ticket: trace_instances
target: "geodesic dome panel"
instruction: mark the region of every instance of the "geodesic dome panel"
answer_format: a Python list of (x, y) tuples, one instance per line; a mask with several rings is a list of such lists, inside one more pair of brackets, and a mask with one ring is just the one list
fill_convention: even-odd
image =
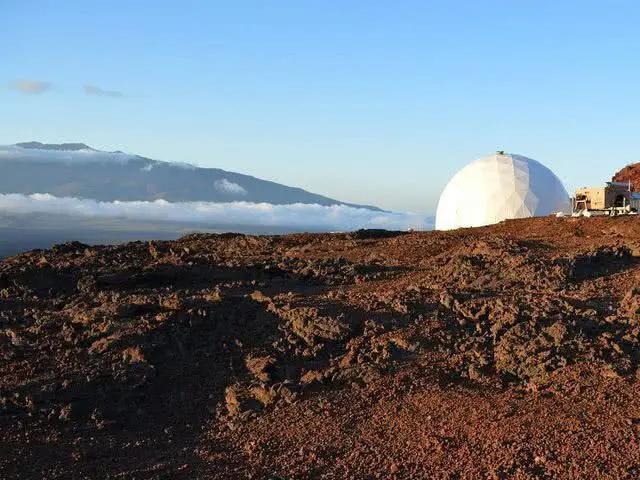
[(480, 158), (459, 170), (446, 186), (439, 199), (436, 215), (436, 229), (441, 230), (488, 225), (507, 219), (549, 215), (558, 212), (570, 213), (571, 207), (569, 196), (561, 182), (552, 171), (537, 161), (523, 156), (499, 153)]

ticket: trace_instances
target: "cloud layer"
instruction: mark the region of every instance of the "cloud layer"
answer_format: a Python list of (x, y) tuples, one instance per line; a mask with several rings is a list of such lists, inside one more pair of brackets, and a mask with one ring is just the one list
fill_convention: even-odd
[[(56, 150), (32, 148), (23, 148), (16, 145), (0, 145), (0, 162), (7, 161), (60, 163), (69, 165), (79, 163), (106, 163), (113, 162), (121, 164), (125, 164), (132, 160), (140, 160), (141, 157), (121, 152), (108, 152), (96, 150), (90, 148), (78, 150)], [(179, 162), (171, 162), (149, 161), (151, 162), (141, 169), (144, 171), (150, 171), (157, 166), (166, 164), (192, 170), (196, 168), (195, 166), (187, 163)]]
[(126, 163), (135, 158), (135, 156), (119, 152), (104, 152), (91, 149), (86, 149), (70, 151), (66, 150), (52, 150), (32, 148), (23, 148), (13, 145), (0, 146), (0, 163), (4, 160), (27, 162), (47, 162), (71, 164), (76, 163), (99, 162), (111, 162)]
[(119, 98), (124, 97), (123, 93), (119, 91), (110, 90), (106, 90), (94, 85), (87, 84), (83, 87), (85, 94), (89, 95), (106, 97)]
[(43, 93), (51, 88), (51, 84), (47, 82), (36, 80), (22, 79), (14, 82), (10, 84), (11, 88), (24, 94), (30, 95)]
[(431, 229), (433, 224), (422, 216), (406, 213), (380, 212), (341, 205), (325, 206), (309, 204), (276, 205), (265, 203), (234, 202), (224, 203), (202, 202), (168, 202), (164, 200), (153, 201), (101, 202), (89, 199), (81, 199), (66, 197), (56, 197), (49, 194), (0, 194), (0, 211), (12, 214), (40, 213), (45, 214), (65, 214), (83, 217), (98, 218), (120, 218), (137, 221), (162, 221), (200, 224), (204, 226), (253, 226), (335, 231), (349, 231), (364, 228), (381, 228), (393, 230), (420, 229)]

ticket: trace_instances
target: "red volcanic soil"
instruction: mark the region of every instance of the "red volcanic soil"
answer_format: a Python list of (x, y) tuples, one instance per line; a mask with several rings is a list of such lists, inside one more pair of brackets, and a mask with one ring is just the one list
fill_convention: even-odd
[(175, 241), (92, 247), (74, 243), (0, 260), (0, 478), (202, 478), (206, 479), (519, 478), (637, 478), (640, 474), (640, 219), (632, 217), (613, 218), (543, 218), (506, 222), (490, 227), (449, 232), (405, 233), (363, 232), (272, 237), (193, 235)]
[(626, 182), (631, 181), (632, 190), (636, 191), (640, 191), (640, 163), (634, 163), (626, 166), (615, 174), (612, 178), (612, 181), (617, 182)]

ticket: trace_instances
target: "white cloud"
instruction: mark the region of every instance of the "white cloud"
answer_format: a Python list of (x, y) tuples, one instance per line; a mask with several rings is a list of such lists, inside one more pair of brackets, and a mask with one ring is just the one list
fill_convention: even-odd
[(224, 178), (220, 180), (218, 180), (214, 183), (214, 187), (218, 192), (231, 195), (238, 195), (243, 196), (247, 194), (247, 190), (240, 185), (236, 183), (230, 181)]
[(106, 90), (94, 85), (87, 84), (83, 87), (85, 94), (89, 95), (106, 97), (119, 98), (125, 97), (123, 93), (119, 91), (110, 90)]
[(40, 94), (50, 89), (51, 88), (51, 84), (47, 82), (36, 80), (21, 79), (14, 82), (10, 84), (11, 88), (20, 92), (24, 94)]
[(407, 213), (383, 212), (341, 205), (325, 206), (314, 204), (302, 204), (276, 205), (265, 203), (236, 202), (224, 203), (202, 202), (132, 201), (99, 202), (94, 200), (65, 197), (57, 197), (47, 194), (0, 194), (0, 210), (6, 213), (21, 214), (33, 213), (50, 214), (65, 214), (95, 218), (120, 218), (139, 221), (161, 221), (195, 223), (213, 226), (235, 225), (320, 229), (330, 231), (348, 231), (363, 228), (379, 228), (401, 230), (412, 228), (417, 229), (432, 229), (431, 221), (421, 216)]

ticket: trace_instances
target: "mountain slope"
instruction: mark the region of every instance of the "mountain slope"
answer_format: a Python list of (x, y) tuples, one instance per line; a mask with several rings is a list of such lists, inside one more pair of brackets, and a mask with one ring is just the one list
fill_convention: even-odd
[(44, 144), (37, 142), (27, 142), (9, 146), (0, 146), (0, 193), (47, 193), (60, 197), (88, 198), (103, 201), (150, 201), (162, 199), (172, 202), (190, 202), (194, 201), (217, 202), (244, 201), (258, 203), (264, 202), (277, 205), (300, 203), (326, 205), (344, 205), (380, 211), (377, 207), (350, 204), (303, 190), (250, 176), (215, 168), (204, 168), (182, 163), (165, 162), (119, 152), (107, 152), (96, 150), (82, 143)]

